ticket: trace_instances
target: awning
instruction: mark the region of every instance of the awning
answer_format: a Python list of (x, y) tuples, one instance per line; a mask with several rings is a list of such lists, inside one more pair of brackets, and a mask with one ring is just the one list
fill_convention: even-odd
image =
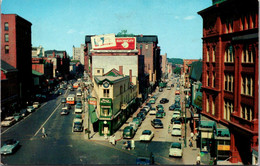
[(94, 105), (89, 105), (91, 104), (88, 105), (89, 109), (89, 115), (91, 119), (91, 123), (96, 123), (94, 122), (98, 121), (97, 115), (95, 109), (96, 106)]
[(37, 71), (33, 70), (32, 69), (32, 74), (35, 75), (40, 76), (45, 75)]

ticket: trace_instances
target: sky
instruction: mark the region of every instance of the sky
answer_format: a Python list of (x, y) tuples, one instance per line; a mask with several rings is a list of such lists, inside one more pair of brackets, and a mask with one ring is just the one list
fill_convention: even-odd
[(22, 17), (32, 23), (32, 47), (41, 46), (46, 50), (65, 50), (72, 57), (72, 46), (78, 47), (85, 42), (85, 35), (89, 35), (116, 34), (122, 30), (127, 30), (127, 33), (138, 35), (158, 35), (158, 45), (161, 49), (161, 55), (167, 53), (167, 58), (200, 59), (202, 56), (202, 34), (203, 22), (202, 17), (196, 13), (212, 5), (212, 0), (2, 0), (1, 12), (5, 14), (16, 14)]

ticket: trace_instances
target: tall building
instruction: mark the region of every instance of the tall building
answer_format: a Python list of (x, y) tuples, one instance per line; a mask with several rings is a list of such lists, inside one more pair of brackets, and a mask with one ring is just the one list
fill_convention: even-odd
[(165, 55), (161, 55), (161, 68), (162, 76), (163, 80), (164, 78), (168, 78), (168, 70), (167, 72), (168, 66), (167, 55), (165, 52)]
[(73, 59), (75, 60), (79, 60), (82, 65), (84, 65), (84, 60), (85, 62), (84, 57), (84, 51), (85, 45), (83, 44), (81, 44), (79, 48), (73, 46)]
[(202, 116), (207, 118), (216, 122), (217, 128), (213, 134), (218, 138), (224, 133), (217, 131), (220, 125), (228, 129), (226, 136), (230, 135), (229, 141), (222, 140), (222, 143), (216, 139), (211, 139), (212, 143), (210, 147), (207, 148), (211, 150), (211, 155), (216, 156), (220, 159), (226, 157), (233, 163), (241, 162), (245, 164), (256, 164), (257, 159), (255, 154), (258, 154), (258, 122), (259, 98), (258, 81), (259, 77), (258, 38), (258, 18), (259, 0), (213, 0), (213, 5), (197, 13), (203, 18), (203, 64), (202, 83), (203, 95)]
[(15, 14), (1, 14), (1, 59), (18, 70), (18, 77), (19, 97), (20, 101), (23, 105), (30, 96), (32, 84), (32, 64), (31, 57), (32, 59), (31, 34), (31, 23), (23, 18)]

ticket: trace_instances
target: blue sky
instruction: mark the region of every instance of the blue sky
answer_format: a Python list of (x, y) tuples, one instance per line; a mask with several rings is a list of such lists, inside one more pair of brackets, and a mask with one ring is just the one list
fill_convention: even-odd
[(202, 58), (202, 19), (197, 12), (211, 6), (213, 0), (3, 0), (1, 8), (1, 12), (5, 14), (17, 14), (32, 23), (32, 45), (37, 46), (42, 45), (45, 50), (55, 49), (58, 50), (66, 50), (69, 55), (72, 56), (72, 46), (78, 47), (84, 43), (85, 35), (97, 35), (113, 33), (116, 34), (122, 30), (127, 30), (128, 33), (148, 35), (157, 35), (159, 40), (159, 45), (161, 48), (161, 54), (167, 53), (167, 57), (172, 58), (197, 59)]

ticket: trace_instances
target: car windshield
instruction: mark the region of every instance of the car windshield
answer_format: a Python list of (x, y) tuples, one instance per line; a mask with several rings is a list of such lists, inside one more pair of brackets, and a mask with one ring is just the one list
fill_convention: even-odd
[(161, 123), (161, 120), (160, 119), (156, 119), (155, 118), (154, 123)]
[(165, 112), (161, 109), (157, 111), (159, 112), (157, 113), (163, 113)]
[(172, 113), (175, 115), (179, 115), (179, 113), (175, 112), (176, 113)]
[(8, 145), (13, 145), (16, 141), (12, 139), (5, 141), (5, 144)]
[(180, 128), (173, 128), (173, 130), (180, 130)]
[(181, 124), (181, 122), (179, 121), (175, 121), (174, 124)]
[(176, 148), (181, 149), (181, 144), (179, 143), (172, 143), (171, 148)]
[(144, 130), (142, 133), (142, 135), (150, 135), (151, 133), (151, 131), (149, 130)]
[(76, 108), (80, 109), (81, 107), (81, 105), (76, 105)]

